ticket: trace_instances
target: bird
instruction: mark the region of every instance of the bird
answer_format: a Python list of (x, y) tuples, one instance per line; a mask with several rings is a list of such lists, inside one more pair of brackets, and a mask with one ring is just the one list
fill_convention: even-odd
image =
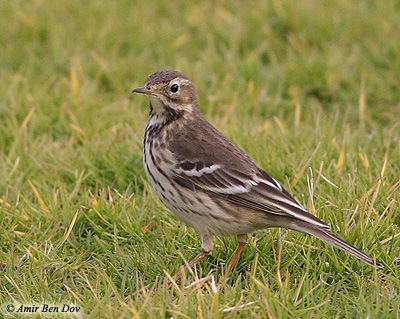
[(229, 265), (228, 274), (231, 273), (248, 239), (248, 234), (258, 230), (273, 227), (285, 228), (311, 235), (331, 245), (344, 251), (370, 265), (381, 269), (384, 265), (331, 232), (330, 226), (312, 214), (301, 204), (275, 179), (268, 174), (243, 151), (206, 120), (199, 107), (199, 101), (193, 82), (181, 72), (173, 70), (162, 70), (149, 75), (143, 87), (136, 88), (131, 92), (145, 95), (150, 102), (150, 113), (143, 140), (143, 163), (147, 177), (152, 189), (164, 205), (182, 221), (200, 234), (202, 242), (202, 251), (192, 260), (184, 265), (183, 271), (176, 274), (173, 279), (179, 279), (181, 275), (211, 253), (215, 236), (238, 236), (238, 245)]

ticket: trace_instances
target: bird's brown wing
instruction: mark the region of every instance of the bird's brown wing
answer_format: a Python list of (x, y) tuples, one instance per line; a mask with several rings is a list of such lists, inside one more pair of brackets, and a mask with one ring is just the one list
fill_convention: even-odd
[(311, 214), (283, 188), (280, 184), (261, 169), (256, 173), (246, 174), (235, 169), (227, 168), (220, 164), (215, 164), (204, 161), (192, 162), (187, 161), (176, 164), (173, 178), (180, 184), (195, 191), (197, 190), (206, 192), (211, 196), (221, 198), (237, 205), (272, 214), (290, 217), (305, 221), (323, 228), (329, 229), (329, 226)]
[(292, 217), (329, 230), (329, 226), (310, 213), (281, 186), (275, 179), (271, 177), (255, 163), (238, 147), (203, 118), (201, 120), (194, 122), (190, 129), (184, 134), (176, 129), (169, 140), (168, 148), (177, 162), (172, 176), (179, 184), (195, 191), (196, 189), (207, 192), (211, 196), (222, 198), (234, 204), (268, 213)]

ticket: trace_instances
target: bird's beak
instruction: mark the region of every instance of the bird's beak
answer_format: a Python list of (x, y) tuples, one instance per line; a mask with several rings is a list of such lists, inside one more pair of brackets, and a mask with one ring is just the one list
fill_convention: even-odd
[(151, 90), (146, 87), (138, 87), (140, 88), (136, 88), (132, 90), (132, 93), (139, 93), (149, 95), (155, 95), (158, 93), (155, 91)]

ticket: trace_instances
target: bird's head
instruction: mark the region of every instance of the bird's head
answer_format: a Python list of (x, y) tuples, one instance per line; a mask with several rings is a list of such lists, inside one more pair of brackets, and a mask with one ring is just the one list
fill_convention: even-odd
[(193, 113), (198, 107), (198, 100), (193, 83), (192, 83), (188, 77), (178, 71), (170, 70), (164, 70), (153, 73), (148, 77), (144, 86), (142, 87), (136, 88), (131, 92), (145, 94), (150, 101), (152, 113), (162, 117), (166, 117)]

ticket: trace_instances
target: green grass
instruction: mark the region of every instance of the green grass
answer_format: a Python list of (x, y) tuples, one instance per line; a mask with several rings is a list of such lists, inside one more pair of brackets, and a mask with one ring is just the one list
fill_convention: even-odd
[[(400, 54), (400, 7), (397, 1), (220, 1), (216, 2), (164, 1), (22, 1), (0, 1), (0, 262), (7, 264), (0, 271), (0, 316), (13, 317), (4, 311), (7, 304), (81, 304), (83, 318), (343, 318), (400, 318), (400, 265), (393, 262), (400, 248), (400, 126)], [(148, 104), (143, 97), (130, 95), (132, 88), (142, 85), (149, 73), (166, 68), (178, 69), (188, 75), (196, 85), (202, 109), (208, 119), (233, 140), (312, 211), (332, 226), (334, 232), (382, 261), (387, 268), (378, 271), (309, 236), (290, 231), (275, 229), (253, 233), (230, 279), (224, 281), (224, 273), (238, 241), (231, 238), (219, 238), (211, 255), (171, 289), (167, 288), (167, 274), (173, 275), (186, 260), (193, 258), (202, 249), (199, 236), (180, 222), (158, 200), (147, 183), (141, 161), (141, 142), (148, 115)], [(187, 287), (198, 279), (211, 275), (216, 283)]]

